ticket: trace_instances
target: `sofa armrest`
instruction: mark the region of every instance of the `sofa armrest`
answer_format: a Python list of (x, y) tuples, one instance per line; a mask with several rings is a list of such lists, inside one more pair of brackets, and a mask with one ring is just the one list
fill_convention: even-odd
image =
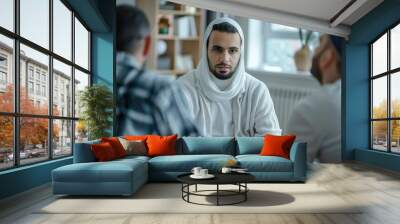
[(96, 160), (91, 150), (91, 145), (94, 144), (100, 143), (99, 139), (94, 141), (85, 142), (79, 143), (75, 143), (74, 146), (73, 163), (78, 163), (95, 162)]
[(293, 163), (294, 168), (293, 173), (293, 177), (295, 181), (305, 181), (306, 179), (307, 165), (307, 150), (306, 143), (304, 142), (294, 142), (292, 146), (290, 152), (290, 159)]

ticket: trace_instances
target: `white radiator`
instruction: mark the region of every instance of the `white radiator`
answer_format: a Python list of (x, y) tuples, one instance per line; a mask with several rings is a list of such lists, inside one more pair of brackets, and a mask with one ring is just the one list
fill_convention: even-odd
[(318, 88), (320, 87), (317, 81), (309, 75), (299, 74), (293, 74), (277, 73), (258, 71), (250, 71), (249, 73), (267, 85), (274, 104), (275, 111), (279, 121), (280, 128), (282, 129), (282, 133), (286, 133), (285, 130), (288, 124), (288, 120), (294, 108), (301, 99), (310, 94)]
[(282, 86), (278, 88), (274, 87), (269, 87), (270, 94), (273, 100), (274, 104), (275, 111), (279, 121), (280, 126), (282, 130), (282, 133), (285, 133), (285, 128), (289, 124), (287, 124), (292, 111), (299, 101), (304, 97), (312, 93), (313, 89), (301, 88), (288, 88)]

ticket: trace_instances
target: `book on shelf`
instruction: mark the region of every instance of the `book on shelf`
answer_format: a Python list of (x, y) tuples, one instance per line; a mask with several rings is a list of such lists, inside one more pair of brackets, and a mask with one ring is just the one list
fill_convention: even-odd
[(193, 59), (192, 55), (186, 54), (178, 54), (176, 57), (175, 66), (177, 70), (188, 71), (193, 69), (194, 67)]
[(196, 27), (195, 20), (194, 16), (183, 16), (175, 18), (174, 22), (175, 30), (175, 35), (178, 37), (182, 38), (195, 37), (197, 36), (197, 32)]

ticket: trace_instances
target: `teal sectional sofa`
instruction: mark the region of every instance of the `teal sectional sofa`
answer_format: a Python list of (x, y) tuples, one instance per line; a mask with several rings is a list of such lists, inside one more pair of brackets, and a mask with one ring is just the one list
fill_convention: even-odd
[(306, 143), (295, 142), (292, 146), (289, 159), (272, 156), (262, 156), (258, 155), (263, 145), (264, 137), (184, 137), (177, 140), (177, 155), (151, 157), (141, 156), (129, 156), (121, 159), (105, 162), (96, 162), (89, 145), (99, 142), (95, 141), (75, 144), (74, 163), (52, 170), (52, 185), (54, 194), (83, 195), (132, 195), (143, 185), (148, 182), (175, 181), (178, 175), (189, 172), (194, 167), (199, 166), (208, 169), (212, 172), (217, 172), (231, 159), (236, 159), (241, 167), (246, 169), (256, 177), (256, 181), (263, 182), (306, 182)]

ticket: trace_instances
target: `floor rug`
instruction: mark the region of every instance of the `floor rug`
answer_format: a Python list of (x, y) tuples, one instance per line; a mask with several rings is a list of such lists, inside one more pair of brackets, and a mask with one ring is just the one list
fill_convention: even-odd
[[(145, 185), (134, 195), (129, 197), (109, 196), (110, 197), (98, 196), (58, 196), (52, 201), (39, 208), (35, 213), (49, 213), (64, 214), (68, 213), (79, 214), (91, 214), (148, 213), (360, 213), (362, 207), (353, 202), (346, 201), (333, 193), (316, 184), (268, 183), (256, 183), (248, 185), (249, 189), (247, 201), (236, 205), (216, 206), (198, 205), (188, 203), (182, 200), (181, 189), (181, 184), (175, 183), (150, 183)], [(208, 196), (191, 196), (190, 200), (197, 203), (203, 203), (211, 205), (216, 203), (215, 192), (210, 191)], [(235, 196), (228, 196), (219, 201), (223, 203), (228, 203), (242, 199)], [(198, 190), (203, 192), (203, 190), (212, 190), (217, 187), (213, 185), (199, 185)], [(223, 190), (231, 190), (236, 187), (232, 185), (224, 185)], [(194, 186), (190, 189), (195, 190)]]

